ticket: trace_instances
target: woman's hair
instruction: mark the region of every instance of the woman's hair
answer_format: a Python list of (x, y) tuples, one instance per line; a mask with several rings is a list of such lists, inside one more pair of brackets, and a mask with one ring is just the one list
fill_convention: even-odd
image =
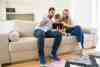
[[(69, 16), (67, 16), (62, 18), (64, 19), (62, 20), (67, 19), (69, 18)], [(69, 9), (65, 9), (64, 8), (63, 13), (64, 11), (69, 12)]]
[(64, 11), (69, 11), (69, 9), (64, 9)]

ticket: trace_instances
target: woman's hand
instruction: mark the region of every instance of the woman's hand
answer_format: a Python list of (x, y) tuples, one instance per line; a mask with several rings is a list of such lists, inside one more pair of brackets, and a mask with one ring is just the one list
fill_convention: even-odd
[(64, 27), (73, 27), (73, 25), (65, 23), (63, 23)]

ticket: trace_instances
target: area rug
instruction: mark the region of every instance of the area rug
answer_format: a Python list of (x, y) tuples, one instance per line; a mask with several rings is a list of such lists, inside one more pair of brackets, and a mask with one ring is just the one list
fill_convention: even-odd
[(48, 67), (65, 67), (65, 62), (67, 61), (64, 60), (60, 60), (62, 61), (55, 61), (48, 65)]
[[(55, 61), (48, 65), (48, 67), (65, 67), (65, 64), (66, 60), (62, 60), (60, 61)], [(71, 65), (71, 67), (79, 67), (81, 66)]]

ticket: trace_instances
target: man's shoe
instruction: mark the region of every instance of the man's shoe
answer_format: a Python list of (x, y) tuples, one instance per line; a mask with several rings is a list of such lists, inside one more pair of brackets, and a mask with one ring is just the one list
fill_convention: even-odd
[(52, 59), (55, 61), (60, 61), (60, 59), (56, 54), (55, 56), (51, 54), (48, 56), (51, 60)]
[(47, 64), (40, 64), (40, 67), (47, 67)]

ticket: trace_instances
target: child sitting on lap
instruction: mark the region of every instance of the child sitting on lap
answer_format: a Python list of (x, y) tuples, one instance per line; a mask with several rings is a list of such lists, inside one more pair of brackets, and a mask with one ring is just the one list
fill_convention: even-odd
[(63, 23), (62, 23), (60, 14), (56, 14), (54, 18), (55, 20), (55, 22), (53, 24), (53, 29), (54, 31), (58, 31), (62, 33), (64, 32), (64, 28)]

